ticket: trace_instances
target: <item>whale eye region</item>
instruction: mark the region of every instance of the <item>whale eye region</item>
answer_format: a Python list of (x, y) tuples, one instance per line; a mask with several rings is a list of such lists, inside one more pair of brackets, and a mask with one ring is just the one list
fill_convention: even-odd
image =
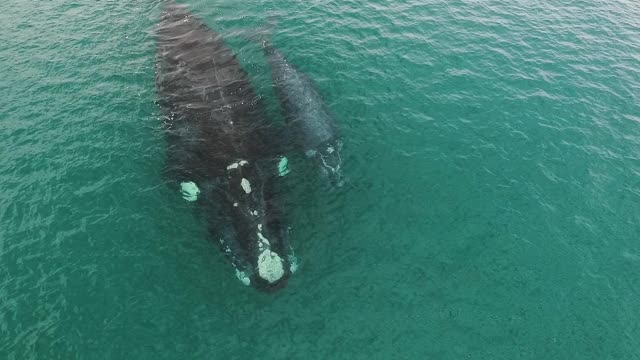
[(289, 172), (290, 174), (290, 170), (288, 166), (288, 158), (284, 156), (280, 159), (280, 160), (277, 167), (278, 167), (278, 172), (281, 177), (284, 176), (286, 176)]
[(190, 181), (186, 182), (181, 182), (180, 186), (182, 197), (186, 200), (190, 202), (196, 201), (200, 193), (200, 189), (198, 187), (194, 182)]

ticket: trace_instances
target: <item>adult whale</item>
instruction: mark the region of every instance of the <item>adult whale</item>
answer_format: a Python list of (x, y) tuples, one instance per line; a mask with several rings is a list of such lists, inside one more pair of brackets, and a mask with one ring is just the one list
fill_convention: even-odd
[(327, 177), (332, 184), (339, 186), (343, 184), (341, 149), (342, 151), (342, 143), (338, 135), (335, 119), (328, 107), (314, 85), (313, 81), (304, 73), (300, 71), (275, 47), (269, 39), (253, 35), (249, 37), (260, 42), (263, 50), (269, 64), (276, 94), (296, 144), (303, 150), (308, 157), (312, 158), (323, 175)]
[(170, 1), (166, 5), (156, 30), (156, 84), (159, 104), (165, 115), (166, 138), (168, 145), (166, 159), (166, 175), (179, 186), (185, 199), (196, 203), (199, 211), (207, 220), (210, 234), (215, 237), (235, 268), (237, 276), (246, 284), (264, 290), (273, 290), (284, 286), (294, 266), (287, 238), (287, 227), (278, 190), (277, 166), (274, 159), (278, 146), (270, 124), (266, 121), (264, 108), (231, 50), (224, 44), (223, 39), (187, 10), (185, 6)]

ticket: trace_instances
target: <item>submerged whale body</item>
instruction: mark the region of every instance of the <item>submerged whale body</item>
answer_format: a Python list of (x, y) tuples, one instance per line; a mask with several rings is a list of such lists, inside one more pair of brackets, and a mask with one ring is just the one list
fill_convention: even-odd
[(301, 148), (308, 157), (312, 158), (322, 174), (327, 177), (332, 184), (340, 186), (343, 182), (341, 153), (342, 143), (339, 138), (334, 117), (314, 85), (312, 80), (288, 61), (284, 55), (267, 39), (254, 37), (254, 40), (259, 39), (271, 70), (272, 79), (277, 97), (286, 120), (297, 145)]
[(287, 239), (287, 227), (280, 197), (275, 155), (278, 151), (278, 145), (265, 116), (263, 105), (252, 88), (246, 74), (220, 36), (191, 14), (184, 6), (169, 1), (157, 26), (156, 83), (160, 107), (165, 115), (167, 148), (166, 173), (179, 187), (186, 200), (195, 202), (199, 211), (207, 221), (210, 233), (234, 266), (239, 280), (263, 290), (271, 290), (283, 287), (295, 266)]

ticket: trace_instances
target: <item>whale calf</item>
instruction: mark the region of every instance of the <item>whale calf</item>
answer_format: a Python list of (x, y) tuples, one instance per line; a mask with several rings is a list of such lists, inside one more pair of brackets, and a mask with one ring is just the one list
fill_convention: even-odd
[(307, 157), (312, 158), (323, 176), (327, 177), (332, 184), (339, 186), (343, 185), (342, 164), (342, 142), (339, 138), (335, 119), (313, 82), (306, 74), (300, 71), (265, 37), (258, 37), (254, 35), (248, 38), (259, 41), (269, 65), (276, 95), (296, 145), (303, 150)]
[(158, 103), (164, 114), (167, 146), (165, 173), (181, 192), (185, 200), (193, 202), (199, 212), (207, 221), (209, 232), (231, 262), (239, 279), (244, 283), (266, 291), (283, 287), (295, 266), (287, 237), (287, 225), (279, 188), (278, 163), (279, 144), (265, 115), (264, 106), (250, 84), (247, 75), (221, 37), (181, 5), (171, 2), (166, 3), (156, 30), (156, 84)]

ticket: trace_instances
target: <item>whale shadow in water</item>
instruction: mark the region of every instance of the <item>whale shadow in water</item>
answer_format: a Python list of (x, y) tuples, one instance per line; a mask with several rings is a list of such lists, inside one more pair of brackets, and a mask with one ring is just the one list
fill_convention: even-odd
[(156, 29), (156, 85), (159, 105), (165, 116), (165, 134), (167, 145), (165, 176), (182, 191), (184, 198), (195, 203), (199, 213), (207, 219), (209, 232), (233, 265), (240, 280), (261, 290), (271, 291), (284, 286), (295, 267), (294, 258), (287, 237), (287, 226), (281, 193), (282, 187), (277, 170), (277, 155), (281, 153), (278, 132), (265, 116), (265, 109), (232, 51), (225, 45), (221, 36), (188, 11), (186, 7), (171, 1), (166, 4)]

